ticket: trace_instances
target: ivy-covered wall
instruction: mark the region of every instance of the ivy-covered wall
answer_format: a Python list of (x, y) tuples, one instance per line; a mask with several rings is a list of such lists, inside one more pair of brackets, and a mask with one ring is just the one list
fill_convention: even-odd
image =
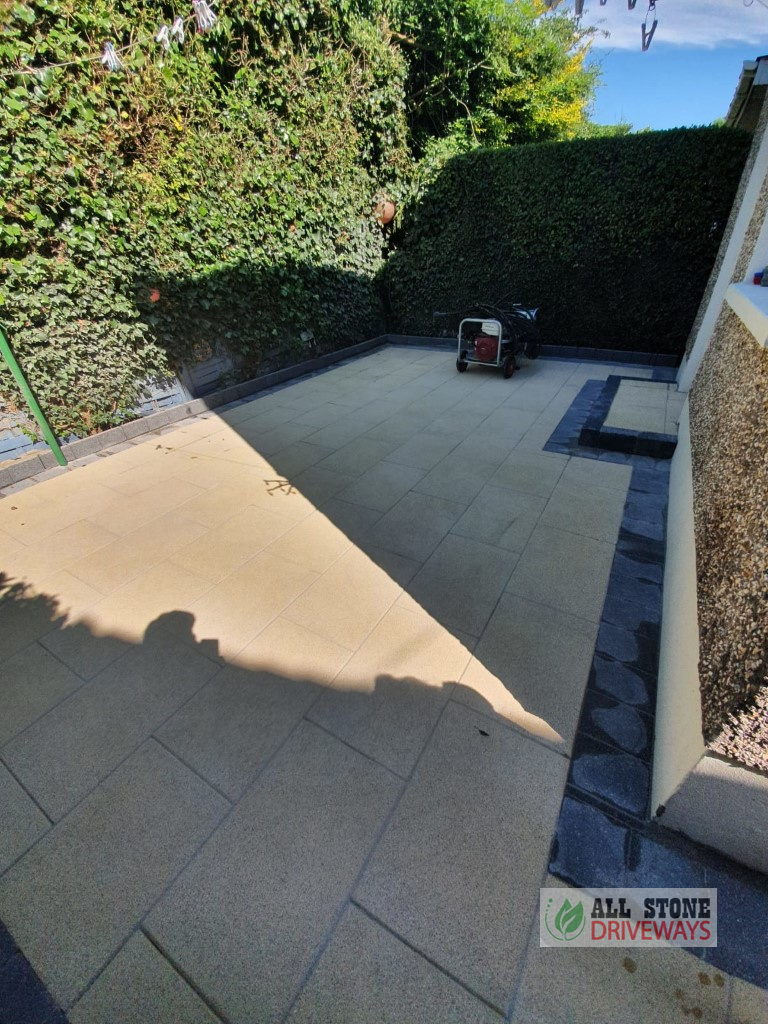
[[(5, 5), (0, 40), (0, 177), (0, 318), (58, 434), (81, 434), (114, 424), (137, 403), (145, 377), (165, 374), (222, 346), (241, 357), (243, 377), (381, 333), (382, 319), (377, 278), (387, 241), (374, 213), (378, 194), (395, 194), (409, 163), (403, 102), (404, 63), (384, 24), (362, 17), (352, 0), (249, 0), (220, 6), (215, 30), (199, 35), (187, 18), (185, 42), (166, 51), (153, 41), (160, 21), (173, 21), (174, 6), (128, 0), (33, 0)], [(97, 60), (104, 38), (119, 46), (126, 70), (109, 73)], [(12, 406), (21, 400), (6, 368), (0, 365), (0, 394)]]
[(700, 128), (543, 144), (492, 151), (480, 150), (453, 159), (408, 213), (397, 249), (386, 267), (387, 296), (393, 329), (404, 333), (434, 335), (433, 311), (452, 311), (480, 302), (516, 301), (539, 308), (544, 343), (681, 355), (717, 252), (751, 140), (750, 135), (725, 128)]

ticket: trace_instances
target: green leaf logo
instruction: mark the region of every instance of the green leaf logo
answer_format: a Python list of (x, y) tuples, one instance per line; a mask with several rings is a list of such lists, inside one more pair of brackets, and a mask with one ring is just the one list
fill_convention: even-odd
[(566, 941), (576, 938), (584, 928), (585, 922), (585, 915), (583, 906), (580, 901), (572, 905), (567, 897), (565, 898), (555, 918), (553, 925), (554, 931), (548, 928), (553, 937)]

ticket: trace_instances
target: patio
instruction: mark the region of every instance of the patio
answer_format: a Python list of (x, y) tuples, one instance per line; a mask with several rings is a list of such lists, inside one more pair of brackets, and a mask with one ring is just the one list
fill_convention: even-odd
[[(546, 872), (631, 473), (629, 466), (542, 450), (585, 382), (616, 374), (616, 365), (538, 360), (507, 381), (478, 367), (459, 377), (450, 354), (414, 348), (385, 348), (224, 411), (205, 414), (19, 491), (0, 502), (0, 542), (7, 592), (0, 624), (3, 712), (0, 728), (0, 798), (7, 827), (0, 838), (0, 918), (72, 1024), (115, 1022), (443, 1022), (670, 1021), (693, 1018), (730, 1024), (768, 1020), (760, 990), (712, 970), (684, 951), (558, 954), (538, 948), (538, 887), (557, 884)], [(650, 378), (651, 368), (632, 367), (632, 376)]]

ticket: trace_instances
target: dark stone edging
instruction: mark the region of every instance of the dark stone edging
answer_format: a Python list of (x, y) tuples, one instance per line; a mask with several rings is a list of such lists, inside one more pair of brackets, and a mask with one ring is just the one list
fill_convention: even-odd
[(577, 359), (581, 361), (592, 361), (671, 368), (676, 368), (680, 361), (679, 357), (665, 354), (592, 347), (582, 347), (543, 345), (541, 351), (542, 355), (553, 358)]
[[(344, 349), (308, 360), (174, 406), (85, 438), (60, 445), (67, 461), (74, 461), (99, 452), (109, 447), (155, 431), (178, 421), (248, 397), (299, 377), (312, 374), (351, 357), (362, 354), (387, 343), (389, 336), (383, 335)], [(0, 469), (0, 490), (58, 466), (52, 451), (45, 450)]]
[[(716, 887), (718, 891), (718, 947), (690, 950), (712, 967), (768, 989), (768, 878), (649, 820), (649, 806), (665, 547), (666, 508), (670, 463), (663, 459), (584, 448), (579, 441), (594, 402), (601, 402), (603, 381), (587, 381), (547, 443), (544, 450), (632, 466), (632, 475), (600, 624), (594, 657), (577, 729), (563, 803), (553, 843), (549, 868), (552, 874), (578, 887)], [(656, 370), (654, 379), (666, 379), (665, 370)]]

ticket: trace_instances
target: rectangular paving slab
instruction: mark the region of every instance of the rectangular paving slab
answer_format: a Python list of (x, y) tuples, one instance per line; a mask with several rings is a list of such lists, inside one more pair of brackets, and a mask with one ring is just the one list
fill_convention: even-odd
[[(365, 436), (353, 440), (336, 451), (324, 458), (317, 464), (318, 468), (352, 476), (359, 476), (379, 463), (393, 448), (392, 443)], [(279, 457), (275, 464), (279, 465)]]
[(419, 493), (411, 492), (402, 499), (371, 528), (366, 539), (374, 545), (418, 561), (426, 561), (446, 534), (466, 510), (466, 505), (456, 501)]
[(132, 937), (87, 992), (68, 1013), (69, 1024), (137, 1024), (143, 1022), (154, 1024), (219, 1024), (219, 1020), (194, 991), (144, 935), (139, 933)]
[(0, 763), (0, 820), (2, 824), (0, 831), (0, 874), (4, 871), (39, 838), (50, 828), (50, 823), (39, 808), (4, 766)]
[(0, 880), (0, 916), (47, 987), (64, 1006), (71, 1004), (117, 949), (227, 811), (229, 804), (167, 752), (151, 741), (135, 753), (84, 802), (45, 837)]
[(329, 570), (284, 610), (284, 617), (354, 651), (399, 596), (400, 588), (360, 549), (352, 548), (334, 563)]
[(101, 593), (62, 570), (44, 578), (39, 582), (6, 578), (0, 587), (0, 660), (5, 660), (47, 634), (68, 613), (74, 613), (98, 600)]
[(391, 774), (311, 724), (302, 725), (199, 856), (182, 875), (147, 920), (147, 929), (155, 942), (229, 1020), (269, 1024), (285, 1014), (332, 926), (402, 786)]
[(424, 471), (410, 466), (397, 464), (392, 462), (381, 462), (361, 476), (339, 493), (339, 499), (382, 512), (386, 512), (417, 484), (424, 475)]
[(501, 1019), (498, 1014), (356, 907), (351, 907), (346, 912), (301, 996), (287, 1019), (288, 1024), (410, 1024), (434, 1021), (442, 1024), (500, 1024)]
[(32, 725), (3, 748), (3, 758), (54, 820), (63, 816), (146, 738), (164, 720), (202, 686), (217, 670), (216, 665), (184, 643), (161, 634), (130, 650), (93, 680)]
[(533, 532), (528, 544), (511, 576), (506, 589), (520, 596), (597, 623), (601, 614), (614, 552), (614, 544), (539, 524)]
[(222, 656), (229, 658), (234, 657), (300, 594), (317, 579), (318, 574), (272, 554), (267, 549), (256, 556), (190, 605), (190, 611), (194, 617), (195, 635), (215, 641)]
[(101, 635), (92, 627), (87, 610), (81, 619), (71, 619), (59, 628), (53, 630), (40, 639), (41, 645), (83, 680), (90, 680), (129, 649), (128, 642), (108, 633)]
[(504, 720), (564, 750), (571, 749), (592, 661), (597, 625), (506, 592), (501, 598), (454, 695), (455, 699), (485, 712), (490, 707)]
[(561, 479), (555, 488), (540, 521), (542, 525), (557, 528), (615, 544), (622, 519), (625, 497), (621, 491), (565, 481)]
[(540, 453), (536, 454), (515, 451), (511, 453), (489, 481), (492, 487), (506, 487), (513, 491), (549, 498), (558, 481), (567, 462), (567, 457)]
[(431, 617), (413, 609), (396, 607), (389, 610), (309, 713), (310, 718), (352, 746), (404, 777), (409, 774), (458, 678), (469, 660), (469, 651), (458, 639)]
[(456, 440), (433, 433), (420, 432), (385, 457), (388, 461), (407, 466), (411, 466), (426, 471), (431, 469), (445, 458), (456, 445)]
[(355, 899), (402, 938), (503, 1013), (525, 948), (560, 804), (567, 767), (565, 758), (469, 709), (451, 702), (447, 707), (404, 796), (357, 889)]
[(183, 760), (232, 799), (237, 798), (310, 707), (349, 657), (349, 651), (284, 619), (278, 619), (239, 655), (238, 665), (227, 666), (157, 731), (156, 736)]
[(0, 684), (0, 701), (2, 705), (2, 715), (0, 719), (0, 744), (5, 743), (83, 684), (83, 680), (63, 664), (38, 643), (31, 645), (6, 661), (2, 666), (2, 680)]
[(247, 506), (190, 543), (173, 554), (170, 561), (214, 582), (220, 580), (240, 567), (291, 527), (292, 521), (277, 513), (258, 508)]
[(517, 556), (508, 551), (451, 533), (446, 536), (415, 577), (409, 582), (408, 593), (399, 600), (401, 604), (418, 603), (428, 610), (436, 620), (449, 629), (462, 631), (478, 637), (482, 634), (517, 561)]
[(523, 550), (547, 502), (545, 497), (512, 491), (508, 488), (487, 485), (480, 492), (450, 532), (516, 552)]

